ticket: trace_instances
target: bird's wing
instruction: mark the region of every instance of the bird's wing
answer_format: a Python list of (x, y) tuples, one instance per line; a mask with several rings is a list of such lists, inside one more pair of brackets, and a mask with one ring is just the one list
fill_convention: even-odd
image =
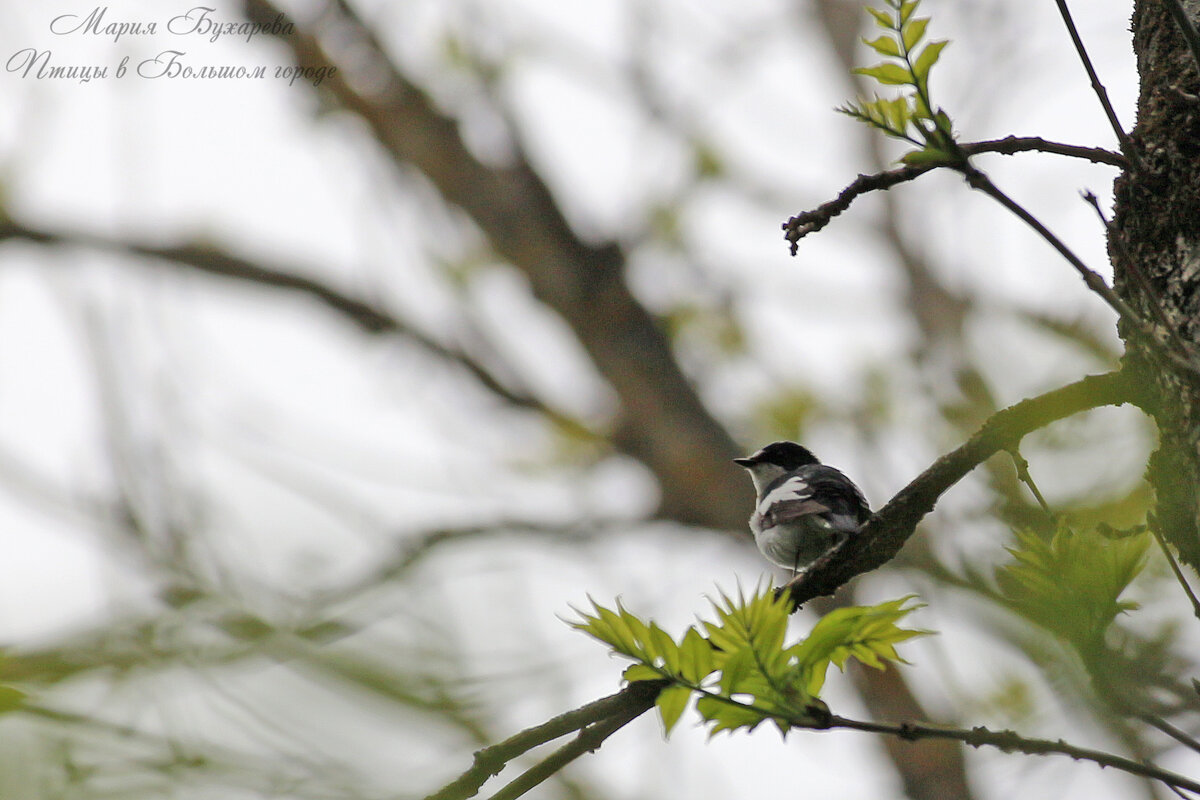
[(859, 489), (841, 472), (829, 466), (818, 464), (805, 466), (782, 478), (765, 493), (757, 507), (758, 516), (764, 528), (795, 521), (803, 517), (813, 515), (832, 528), (849, 531), (857, 529), (871, 516), (867, 502)]
[(793, 522), (804, 517), (821, 516), (828, 514), (830, 508), (811, 498), (802, 500), (783, 500), (775, 502), (760, 514), (761, 525), (764, 529)]
[(798, 472), (794, 472), (781, 478), (764, 493), (758, 504), (758, 512), (764, 516), (770, 509), (778, 504), (809, 500), (813, 495), (813, 488), (803, 475)]
[(861, 490), (840, 471), (826, 465), (815, 465), (806, 469), (805, 481), (809, 485), (812, 496), (817, 497), (830, 508), (831, 514), (862, 524), (871, 516), (869, 505)]

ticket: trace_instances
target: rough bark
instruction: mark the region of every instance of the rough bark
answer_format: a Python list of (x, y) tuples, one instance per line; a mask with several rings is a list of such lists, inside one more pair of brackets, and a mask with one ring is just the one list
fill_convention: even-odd
[[(1200, 74), (1162, 0), (1137, 0), (1131, 24), (1140, 80), (1137, 124), (1131, 137), (1141, 165), (1119, 176), (1115, 186), (1115, 217), (1110, 243), (1117, 292), (1147, 320), (1155, 320), (1154, 303), (1160, 307), (1171, 326), (1185, 342), (1194, 345), (1200, 332), (1200, 201)], [(1135, 371), (1147, 397), (1144, 406), (1157, 422), (1160, 440), (1146, 473), (1157, 494), (1156, 519), (1164, 535), (1192, 568), (1200, 568), (1200, 531), (1197, 487), (1200, 483), (1200, 389), (1195, 378), (1165, 367), (1147, 344), (1121, 328), (1127, 347), (1126, 364)], [(1200, 18), (1200, 2), (1184, 3), (1191, 19)]]

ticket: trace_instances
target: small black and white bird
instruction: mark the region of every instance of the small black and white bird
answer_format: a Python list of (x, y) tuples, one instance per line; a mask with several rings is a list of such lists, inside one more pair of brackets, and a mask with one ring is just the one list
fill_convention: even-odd
[(749, 523), (758, 547), (768, 560), (795, 573), (834, 551), (860, 530), (872, 514), (862, 491), (841, 471), (821, 463), (807, 448), (789, 441), (782, 441), (767, 445), (749, 457), (734, 459), (736, 463), (749, 471), (757, 493), (756, 507)]

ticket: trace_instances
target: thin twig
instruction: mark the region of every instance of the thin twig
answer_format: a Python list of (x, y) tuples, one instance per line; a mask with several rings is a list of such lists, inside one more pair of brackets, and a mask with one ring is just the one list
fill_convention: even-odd
[(886, 190), (902, 183), (910, 181), (935, 168), (933, 164), (911, 166), (906, 165), (882, 172), (871, 174), (860, 174), (833, 199), (809, 211), (803, 212), (788, 219), (782, 226), (793, 257), (797, 253), (799, 240), (822, 229), (851, 205), (858, 197), (873, 191)]
[(1183, 371), (1200, 378), (1200, 367), (1190, 359), (1180, 355), (1165, 347), (1148, 324), (1142, 320), (1135, 310), (1112, 290), (1099, 274), (1087, 266), (1070, 248), (1030, 212), (998, 188), (987, 175), (964, 161), (958, 167), (971, 187), (983, 192), (1006, 208), (1032, 228), (1076, 269), (1087, 287), (1102, 298), (1124, 321), (1128, 323), (1136, 334), (1142, 336), (1168, 360)]
[(845, 728), (894, 736), (910, 741), (926, 739), (946, 739), (958, 741), (975, 748), (986, 746), (998, 748), (1007, 752), (1015, 751), (1030, 755), (1065, 755), (1076, 760), (1090, 761), (1104, 767), (1109, 767), (1131, 774), (1159, 781), (1168, 786), (1200, 793), (1200, 782), (1164, 769), (1113, 754), (1072, 745), (1060, 740), (1055, 741), (1022, 737), (1011, 730), (993, 731), (983, 727), (977, 727), (967, 730), (910, 722), (891, 724), (855, 720), (833, 715), (829, 721), (829, 728)]
[(1020, 481), (1028, 487), (1047, 516), (1053, 519), (1054, 515), (1031, 475), (1028, 462), (1021, 454), (1017, 445), (1008, 450), (1013, 461)]
[(1198, 70), (1200, 70), (1200, 33), (1189, 17), (1180, 0), (1165, 0), (1165, 4), (1177, 25), (1191, 53)]
[(679, 685), (688, 687), (696, 693), (729, 705), (737, 706), (757, 712), (768, 718), (783, 722), (792, 729), (819, 731), (845, 729), (894, 736), (909, 741), (936, 739), (959, 741), (974, 748), (993, 747), (1006, 752), (1018, 752), (1028, 755), (1065, 755), (1076, 760), (1090, 761), (1102, 767), (1109, 767), (1138, 776), (1159, 781), (1169, 786), (1200, 793), (1200, 782), (1174, 772), (1117, 755), (1070, 744), (1060, 739), (1055, 741), (1026, 737), (1011, 730), (994, 731), (982, 726), (966, 729), (916, 722), (884, 723), (852, 719), (826, 712), (814, 714), (811, 708), (801, 714), (739, 701), (700, 686), (682, 681), (674, 681)]
[(1106, 89), (1100, 81), (1080, 36), (1065, 0), (1055, 0), (1066, 27), (1099, 101), (1100, 102), (1124, 153), (1136, 169), (1141, 170), (1143, 166), (1130, 138), (1124, 131), (1108, 96)]
[(1195, 752), (1200, 753), (1200, 742), (1190, 735), (1159, 716), (1146, 712), (1131, 712), (1133, 716), (1170, 737), (1182, 745)]
[[(583, 728), (575, 739), (561, 747), (549, 756), (513, 780), (494, 795), (491, 800), (515, 800), (545, 781), (575, 759), (586, 753), (598, 749), (607, 738), (652, 707), (663, 682), (647, 682), (632, 683), (629, 688), (638, 691), (637, 702), (608, 718)], [(646, 684), (657, 684), (651, 692), (646, 690)]]
[(1193, 608), (1194, 615), (1200, 620), (1200, 602), (1181, 570), (1176, 559), (1155, 524), (1150, 524), (1150, 529), (1177, 580), (1184, 591)]
[(1182, 338), (1174, 325), (1169, 319), (1139, 262), (1133, 259), (1125, 247), (1124, 242), (1101, 209), (1097, 196), (1092, 191), (1082, 193), (1083, 199), (1092, 206), (1105, 228), (1108, 239), (1120, 263), (1125, 267), (1125, 271), (1134, 278), (1157, 320), (1182, 356), (1191, 358), (1191, 348)]
[[(587, 730), (589, 726), (595, 726), (585, 739), (585, 744), (599, 738), (590, 749), (594, 749), (612, 732), (653, 706), (659, 692), (666, 681), (641, 681), (632, 683), (621, 691), (557, 716), (546, 722), (523, 731), (503, 741), (476, 751), (472, 766), (456, 779), (425, 800), (464, 800), (475, 795), (488, 779), (502, 770), (507, 763), (540, 745), (576, 731)], [(621, 722), (609, 731), (607, 724)], [(568, 761), (582, 753), (576, 753)]]
[(1039, 152), (1083, 159), (1124, 169), (1129, 166), (1129, 162), (1122, 154), (1103, 148), (1074, 145), (1056, 142), (1039, 137), (1020, 137), (1011, 135), (1001, 139), (959, 144), (959, 149), (968, 156), (983, 153), (991, 153), (1009, 155), (1025, 152)]
[(1056, 235), (1045, 226), (1040, 220), (997, 187), (985, 173), (967, 164), (963, 168), (963, 174), (970, 186), (991, 197), (1032, 228), (1066, 260), (1073, 266), (1083, 279), (1088, 288), (1097, 294), (1124, 319), (1140, 326), (1142, 323), (1136, 312), (1106, 284), (1101, 275), (1090, 268)]
[[(832, 200), (792, 217), (782, 225), (786, 238), (791, 244), (792, 255), (796, 255), (799, 240), (822, 229), (847, 209), (858, 197), (873, 191), (886, 190), (899, 184), (911, 181), (936, 168), (936, 164), (904, 165), (887, 171), (871, 174), (861, 174)], [(967, 156), (983, 153), (1009, 155), (1025, 152), (1040, 152), (1078, 158), (1123, 168), (1129, 164), (1121, 154), (1100, 148), (1086, 147), (1053, 142), (1039, 137), (1023, 137), (1009, 136), (1002, 139), (960, 144), (959, 149)]]

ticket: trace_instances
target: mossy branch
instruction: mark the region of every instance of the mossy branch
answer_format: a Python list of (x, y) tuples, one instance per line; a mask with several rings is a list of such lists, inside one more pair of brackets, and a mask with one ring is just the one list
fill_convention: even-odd
[(969, 472), (996, 453), (1013, 450), (1027, 434), (1061, 419), (1089, 409), (1137, 401), (1136, 388), (1123, 372), (1117, 371), (1088, 377), (1045, 394), (1024, 400), (993, 415), (962, 445), (941, 457), (899, 492), (873, 516), (860, 533), (825, 561), (817, 563), (787, 587), (796, 606), (816, 597), (830, 594), (856, 575), (878, 568), (896, 555), (924, 516), (930, 512), (943, 494)]

